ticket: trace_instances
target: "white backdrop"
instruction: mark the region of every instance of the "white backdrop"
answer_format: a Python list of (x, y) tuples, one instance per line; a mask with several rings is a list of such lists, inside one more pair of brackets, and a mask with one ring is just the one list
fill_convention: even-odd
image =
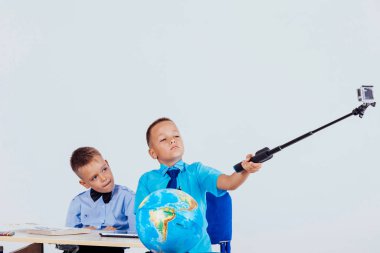
[[(147, 126), (158, 117), (165, 116), (172, 118), (181, 130), (186, 146), (184, 161), (188, 162), (201, 161), (226, 173), (232, 173), (232, 166), (248, 154), (266, 146), (273, 148), (348, 113), (360, 104), (356, 98), (356, 89), (362, 85), (375, 85), (375, 98), (380, 88), (380, 4), (377, 0), (337, 1), (315, 0), (255, 1), (8, 1), (0, 0), (0, 186), (1, 198), (0, 223), (33, 222), (56, 225), (64, 225), (67, 208), (72, 197), (83, 190), (69, 165), (70, 153), (79, 146), (96, 146), (110, 162), (117, 182), (136, 190), (139, 175), (158, 166), (148, 155), (144, 137)], [(279, 153), (264, 165), (260, 172), (252, 175), (242, 187), (231, 193), (234, 203), (234, 225), (233, 246), (234, 252), (272, 253), (277, 252), (380, 252), (380, 210), (379, 157), (380, 125), (379, 108), (369, 108), (363, 118), (351, 117)]]

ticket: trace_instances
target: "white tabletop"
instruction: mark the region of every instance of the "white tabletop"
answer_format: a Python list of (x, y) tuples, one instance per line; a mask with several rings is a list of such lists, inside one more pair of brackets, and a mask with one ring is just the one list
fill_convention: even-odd
[[(77, 245), (102, 246), (120, 247), (143, 248), (145, 247), (138, 238), (126, 238), (106, 237), (102, 237), (99, 235), (99, 231), (94, 230), (87, 234), (65, 235), (54, 236), (52, 235), (43, 235), (31, 234), (27, 233), (25, 228), (29, 228), (31, 227), (17, 226), (8, 226), (7, 229), (15, 232), (14, 236), (0, 236), (0, 241), (7, 242), (32, 243), (47, 243), (54, 244)], [(0, 226), (0, 230), (4, 230), (5, 226)]]

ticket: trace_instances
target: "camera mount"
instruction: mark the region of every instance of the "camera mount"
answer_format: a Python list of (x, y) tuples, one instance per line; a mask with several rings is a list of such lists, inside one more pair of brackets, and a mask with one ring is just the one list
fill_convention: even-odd
[[(312, 135), (317, 132), (334, 124), (353, 115), (355, 116), (357, 115), (361, 118), (363, 117), (366, 109), (370, 106), (375, 107), (376, 103), (373, 96), (373, 86), (363, 86), (358, 89), (358, 100), (364, 103), (356, 108), (352, 110), (352, 112), (329, 123), (318, 128), (314, 130), (304, 134), (284, 144), (272, 149), (266, 147), (256, 152), (254, 157), (252, 157), (250, 161), (257, 163), (262, 163), (272, 158), (274, 154), (282, 150), (287, 147), (296, 143)], [(234, 166), (235, 172), (240, 172), (244, 170), (240, 162)]]

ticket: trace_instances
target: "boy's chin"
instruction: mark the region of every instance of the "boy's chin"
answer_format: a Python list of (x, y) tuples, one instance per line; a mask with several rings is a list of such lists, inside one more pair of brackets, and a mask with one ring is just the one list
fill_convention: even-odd
[(173, 152), (173, 153), (170, 157), (169, 159), (174, 160), (178, 160), (178, 161), (182, 159), (183, 153), (182, 151), (178, 150), (177, 152)]
[(101, 190), (97, 192), (103, 193), (107, 193), (112, 191), (114, 187), (114, 183), (113, 183), (109, 185), (105, 188), (99, 189)]

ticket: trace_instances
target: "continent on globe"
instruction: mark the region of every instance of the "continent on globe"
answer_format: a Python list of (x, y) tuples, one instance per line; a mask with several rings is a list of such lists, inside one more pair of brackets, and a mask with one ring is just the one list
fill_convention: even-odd
[(162, 237), (162, 241), (166, 241), (167, 235), (168, 223), (176, 217), (175, 208), (165, 207), (157, 210), (152, 210), (149, 212), (150, 218), (156, 228), (160, 233)]

